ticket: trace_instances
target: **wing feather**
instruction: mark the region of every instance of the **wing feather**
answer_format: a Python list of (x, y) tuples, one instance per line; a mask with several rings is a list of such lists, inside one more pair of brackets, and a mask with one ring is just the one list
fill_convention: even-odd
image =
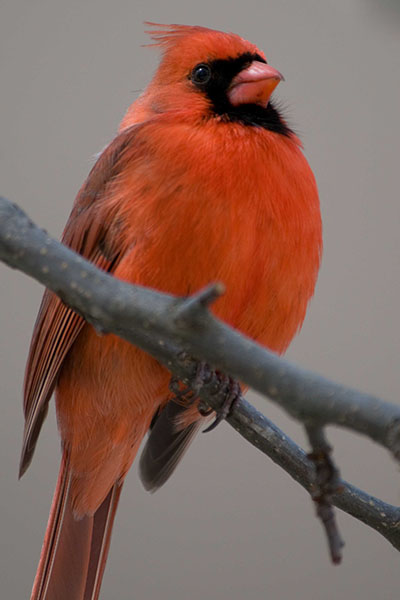
[[(113, 272), (123, 253), (118, 237), (119, 226), (113, 228), (113, 223), (116, 218), (115, 207), (109, 208), (106, 202), (101, 201), (106, 198), (109, 187), (133, 155), (132, 150), (139, 125), (125, 130), (119, 134), (100, 156), (78, 194), (62, 237), (62, 242), (105, 271)], [(31, 462), (38, 436), (48, 408), (48, 402), (53, 392), (62, 363), (84, 324), (84, 320), (58, 298), (53, 292), (46, 290), (44, 294), (35, 325), (26, 368), (24, 387), (24, 403), (25, 425), (20, 466), (20, 477), (25, 472)]]
[(183, 428), (179, 428), (179, 419), (188, 408), (171, 400), (155, 418), (149, 435), (139, 461), (139, 472), (141, 480), (146, 490), (153, 492), (163, 485), (173, 473), (202, 424), (204, 419), (198, 420)]

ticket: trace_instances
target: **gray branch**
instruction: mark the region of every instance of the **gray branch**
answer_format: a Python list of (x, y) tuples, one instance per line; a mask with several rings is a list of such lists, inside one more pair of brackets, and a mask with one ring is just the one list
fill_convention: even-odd
[[(194, 378), (197, 362), (187, 356), (193, 356), (238, 379), (276, 403), (307, 427), (322, 427), (329, 424), (335, 424), (363, 434), (388, 449), (396, 458), (400, 458), (400, 407), (332, 382), (316, 374), (299, 368), (276, 356), (215, 318), (206, 307), (223, 292), (223, 286), (217, 283), (189, 298), (178, 298), (120, 281), (100, 270), (37, 227), (19, 207), (0, 197), (0, 259), (13, 268), (19, 269), (52, 290), (67, 304), (79, 313), (101, 333), (112, 332), (151, 354), (185, 383)], [(311, 492), (310, 464), (304, 452), (280, 430), (242, 398), (226, 420), (244, 437), (278, 464), (309, 492)], [(332, 503), (376, 530), (400, 550), (400, 509), (371, 496), (343, 481), (343, 491), (332, 496)], [(201, 399), (216, 410), (220, 407), (218, 397), (205, 385), (199, 393)]]

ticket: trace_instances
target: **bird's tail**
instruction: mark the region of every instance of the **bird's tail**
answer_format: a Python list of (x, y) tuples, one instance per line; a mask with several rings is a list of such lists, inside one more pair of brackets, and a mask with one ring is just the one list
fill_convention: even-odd
[(107, 557), (114, 518), (120, 494), (122, 484), (115, 484), (93, 516), (86, 516), (78, 520), (73, 515), (69, 494), (71, 475), (67, 453), (64, 451), (59, 474), (37, 572), (32, 591), (31, 600), (97, 600)]

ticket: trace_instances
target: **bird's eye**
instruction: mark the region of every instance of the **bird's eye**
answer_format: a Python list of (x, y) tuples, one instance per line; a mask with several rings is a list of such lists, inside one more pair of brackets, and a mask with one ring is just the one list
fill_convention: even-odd
[(200, 64), (193, 68), (191, 75), (191, 79), (195, 84), (200, 85), (205, 85), (210, 80), (211, 76), (211, 71), (210, 67), (206, 64)]

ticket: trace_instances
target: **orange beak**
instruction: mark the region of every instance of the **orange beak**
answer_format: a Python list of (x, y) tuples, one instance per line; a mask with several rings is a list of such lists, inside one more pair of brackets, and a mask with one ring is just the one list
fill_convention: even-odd
[(253, 61), (250, 66), (241, 71), (233, 80), (227, 94), (230, 102), (233, 106), (238, 106), (242, 104), (258, 104), (265, 108), (268, 104), (271, 94), (276, 87), (284, 78), (281, 73), (269, 65), (259, 61)]

